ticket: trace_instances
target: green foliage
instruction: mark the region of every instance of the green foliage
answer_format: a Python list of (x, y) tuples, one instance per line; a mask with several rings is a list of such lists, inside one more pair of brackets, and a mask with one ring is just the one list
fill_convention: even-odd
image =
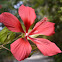
[(8, 37), (8, 41), (12, 41), (15, 37), (15, 33), (13, 32), (12, 31)]
[(10, 43), (15, 37), (15, 33), (10, 31), (5, 27), (0, 33), (0, 44), (5, 44), (9, 42)]
[[(62, 60), (62, 54), (58, 54), (54, 56), (55, 60), (55, 62), (61, 62)], [(60, 59), (59, 60), (59, 58), (60, 58)]]
[(0, 44), (3, 43), (5, 42), (3, 41), (5, 41), (7, 37), (8, 29), (5, 27), (0, 33)]

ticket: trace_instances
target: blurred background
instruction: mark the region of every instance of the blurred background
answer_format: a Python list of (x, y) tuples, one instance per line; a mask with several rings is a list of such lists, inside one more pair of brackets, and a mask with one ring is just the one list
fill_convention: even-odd
[[(40, 36), (38, 37), (43, 37), (50, 40), (51, 41), (56, 43), (58, 47), (62, 50), (62, 0), (0, 0), (0, 14), (4, 12), (9, 12), (16, 16), (20, 21), (22, 24), (23, 24), (21, 19), (18, 13), (18, 9), (23, 3), (25, 6), (29, 6), (35, 9), (35, 10), (37, 17), (34, 24), (41, 20), (44, 16), (48, 17), (49, 21), (55, 23), (55, 34), (51, 36)], [(10, 51), (9, 51), (5, 49), (0, 47), (0, 62), (6, 62), (4, 61), (9, 62), (17, 62), (13, 57)], [(41, 60), (44, 60), (46, 59), (46, 61), (44, 61), (39, 60), (41, 61), (38, 60), (37, 62), (57, 62), (62, 62), (62, 54), (58, 54), (51, 57), (47, 57), (50, 59), (53, 59), (48, 61), (47, 60), (49, 59), (47, 59), (43, 56), (41, 56), (45, 58)], [(1, 22), (0, 25), (0, 32), (4, 27), (4, 26)], [(10, 49), (10, 45), (9, 47), (10, 44), (11, 43), (5, 45), (5, 46)], [(15, 35), (11, 32), (12, 35), (11, 36), (12, 38), (13, 34), (15, 38)], [(0, 39), (2, 39), (3, 35), (2, 37), (0, 33)], [(0, 42), (0, 45), (4, 43), (5, 42)], [(37, 54), (35, 53), (35, 55), (39, 55)], [(26, 61), (24, 62), (28, 62), (30, 61)], [(36, 61), (33, 61), (35, 62), (36, 62)], [(6, 34), (5, 35), (6, 37)], [(5, 40), (5, 37), (4, 38)]]

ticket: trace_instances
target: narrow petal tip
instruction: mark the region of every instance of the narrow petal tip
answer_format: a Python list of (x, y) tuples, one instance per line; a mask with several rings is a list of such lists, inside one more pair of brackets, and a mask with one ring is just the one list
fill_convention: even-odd
[(33, 38), (29, 37), (29, 39), (33, 41), (37, 46), (40, 51), (41, 51), (44, 56), (51, 56), (55, 55), (59, 53), (62, 53), (62, 51), (57, 47), (55, 43), (49, 41), (49, 40), (41, 38)]

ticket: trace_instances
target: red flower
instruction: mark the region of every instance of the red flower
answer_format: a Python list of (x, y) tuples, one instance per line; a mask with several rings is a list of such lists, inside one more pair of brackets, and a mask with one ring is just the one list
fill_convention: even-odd
[(50, 56), (54, 55), (58, 53), (61, 53), (61, 51), (55, 44), (55, 43), (49, 41), (49, 40), (41, 38), (31, 38), (30, 35), (37, 34), (39, 34), (49, 36), (55, 33), (54, 30), (54, 26), (55, 24), (51, 22), (48, 22), (46, 17), (44, 17), (41, 21), (37, 22), (32, 31), (29, 33), (28, 32), (29, 27), (33, 24), (35, 19), (36, 19), (36, 15), (34, 9), (32, 9), (32, 8), (27, 6), (26, 8), (24, 5), (21, 5), (19, 9), (19, 11), (18, 11), (20, 16), (23, 21), (26, 28), (26, 32), (24, 32), (24, 30), (22, 28), (21, 24), (17, 18), (13, 15), (7, 12), (2, 13), (0, 16), (0, 22), (1, 22), (10, 30), (14, 32), (20, 32), (25, 33), (25, 37), (24, 38), (20, 38), (12, 43), (10, 47), (11, 47), (11, 51), (13, 55), (16, 59), (20, 61), (23, 60), (28, 57), (31, 52), (31, 48), (32, 49), (27, 39), (27, 37), (35, 43), (40, 51), (46, 56)]
[(2, 5), (0, 5), (0, 10), (2, 7)]

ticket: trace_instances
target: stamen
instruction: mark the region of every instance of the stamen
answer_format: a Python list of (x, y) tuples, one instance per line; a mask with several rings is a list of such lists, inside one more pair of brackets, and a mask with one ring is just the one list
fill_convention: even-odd
[(25, 37), (29, 35), (28, 33), (25, 33)]

